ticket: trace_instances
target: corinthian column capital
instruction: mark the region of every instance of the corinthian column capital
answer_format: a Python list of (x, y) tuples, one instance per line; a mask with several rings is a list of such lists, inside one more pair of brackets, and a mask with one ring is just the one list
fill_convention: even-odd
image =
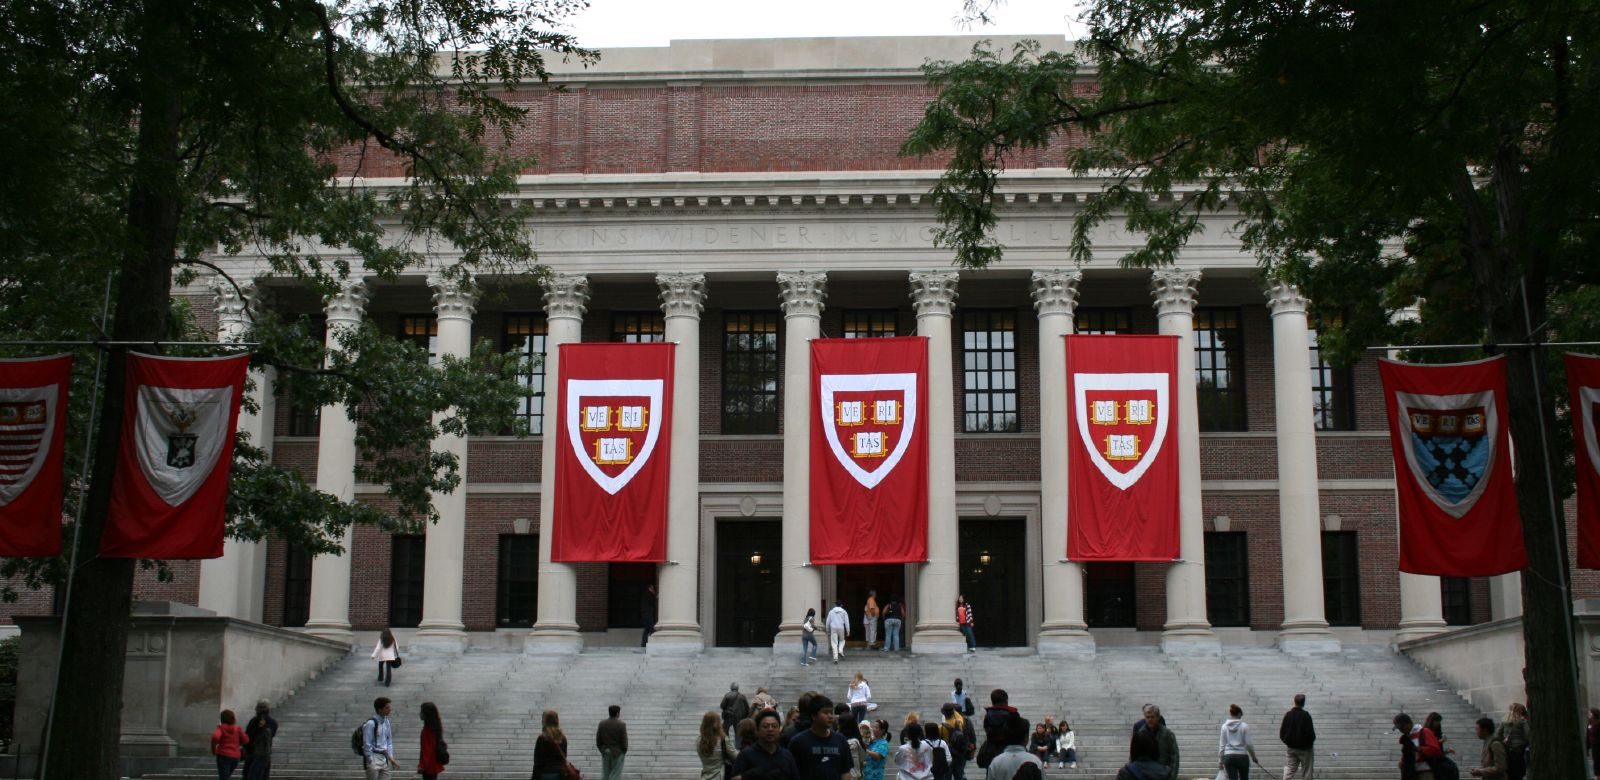
[(703, 303), (707, 295), (705, 275), (700, 273), (664, 273), (656, 275), (656, 279), (660, 292), (661, 307), (666, 318), (680, 317), (699, 318), (703, 310)]
[(939, 270), (935, 271), (914, 271), (909, 274), (911, 289), (910, 295), (917, 316), (950, 316), (958, 296), (957, 287), (959, 276), (957, 272), (952, 270)]
[(1197, 299), (1197, 286), (1202, 273), (1196, 268), (1158, 268), (1151, 273), (1151, 290), (1158, 317), (1174, 315), (1192, 315)]
[(550, 276), (543, 284), (544, 289), (543, 298), (546, 315), (549, 320), (562, 319), (582, 320), (589, 297), (589, 284), (586, 276), (581, 274), (563, 274), (557, 273)]
[(247, 279), (236, 282), (217, 276), (209, 281), (208, 286), (215, 296), (215, 310), (217, 315), (219, 334), (227, 340), (233, 340), (243, 333), (264, 302), (266, 291), (258, 287), (254, 281)]
[(1078, 296), (1078, 286), (1082, 279), (1082, 272), (1074, 269), (1049, 269), (1033, 271), (1031, 278), (1031, 293), (1038, 316), (1062, 315), (1071, 316), (1075, 313)]
[(428, 284), (434, 291), (433, 297), (437, 317), (442, 320), (447, 319), (461, 319), (470, 321), (475, 313), (475, 308), (478, 292), (472, 275), (467, 271), (460, 277), (436, 272), (429, 275)]
[(357, 279), (347, 279), (340, 282), (338, 291), (327, 296), (324, 301), (326, 317), (330, 325), (337, 323), (355, 324), (360, 322), (364, 316), (365, 307), (369, 300), (369, 291), (363, 280)]
[(1284, 314), (1307, 314), (1308, 301), (1297, 286), (1283, 281), (1274, 279), (1269, 281), (1265, 293), (1269, 308), (1273, 316)]
[(827, 295), (827, 279), (825, 273), (802, 271), (778, 272), (777, 279), (780, 291), (781, 307), (786, 317), (806, 317), (819, 318), (824, 308)]

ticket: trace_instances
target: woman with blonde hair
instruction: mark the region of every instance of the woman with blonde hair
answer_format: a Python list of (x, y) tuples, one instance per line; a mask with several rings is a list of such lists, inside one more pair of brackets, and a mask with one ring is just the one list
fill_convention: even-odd
[(858, 670), (854, 674), (847, 693), (847, 701), (849, 708), (857, 723), (865, 722), (868, 714), (871, 695), (870, 687), (862, 672)]
[(1524, 780), (1527, 769), (1527, 754), (1530, 743), (1530, 733), (1527, 708), (1522, 703), (1513, 702), (1509, 706), (1505, 717), (1495, 734), (1505, 743), (1507, 758), (1507, 780)]
[(732, 764), (736, 757), (734, 752), (727, 743), (725, 731), (719, 713), (712, 711), (707, 711), (702, 718), (697, 745), (697, 753), (701, 761), (700, 780), (720, 780), (724, 775), (725, 766)]
[(561, 770), (567, 762), (567, 740), (560, 726), (557, 712), (553, 710), (544, 710), (542, 717), (542, 729), (535, 743), (534, 760), (532, 775), (533, 780), (561, 780)]

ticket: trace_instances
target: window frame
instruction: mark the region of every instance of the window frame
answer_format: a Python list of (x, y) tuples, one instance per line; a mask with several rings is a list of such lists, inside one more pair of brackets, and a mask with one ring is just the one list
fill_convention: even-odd
[(1132, 333), (1132, 312), (1130, 307), (1080, 307), (1074, 311), (1073, 334), (1078, 335), (1124, 335)]
[[(961, 310), (962, 412), (962, 428), (964, 433), (1021, 433), (1022, 428), (1019, 358), (1017, 347), (1020, 319), (1016, 308), (975, 308)], [(998, 333), (1000, 346), (993, 345)], [(1002, 386), (995, 389), (996, 378)], [(995, 410), (997, 400), (1002, 408)]]
[(1324, 359), (1318, 338), (1325, 328), (1324, 323), (1337, 327), (1342, 323), (1342, 315), (1329, 318), (1311, 318), (1308, 327), (1314, 431), (1356, 431), (1355, 412), (1356, 408), (1353, 381), (1353, 367), (1335, 367)]
[(427, 352), (429, 365), (434, 364), (438, 358), (438, 318), (433, 314), (419, 314), (411, 313), (399, 315), (396, 331), (396, 338), (419, 347)]
[[(1251, 617), (1248, 533), (1241, 531), (1210, 531), (1205, 533), (1205, 552), (1207, 620), (1214, 627), (1251, 627)], [(1225, 571), (1221, 560), (1224, 553), (1237, 558), (1238, 568), (1237, 572)], [(1229, 614), (1226, 610), (1234, 610), (1237, 614)], [(1233, 587), (1223, 587), (1231, 583)]]
[(843, 338), (865, 338), (894, 337), (898, 336), (898, 310), (890, 309), (847, 309), (842, 312), (841, 331)]
[[(518, 373), (516, 380), (525, 390), (523, 398), (514, 414), (520, 428), (533, 436), (543, 436), (544, 409), (548, 393), (546, 366), (548, 347), (548, 320), (545, 315), (534, 313), (511, 313), (503, 317), (501, 332), (502, 352), (517, 352), (530, 366), (527, 371)], [(525, 323), (527, 333), (513, 333), (513, 326)]]
[(611, 313), (610, 338), (611, 342), (634, 343), (665, 343), (665, 320), (664, 313), (658, 310), (641, 310), (639, 311), (615, 311)]
[(286, 542), (285, 566), (283, 576), (283, 599), (280, 621), (281, 626), (287, 628), (303, 627), (309, 622), (311, 598), (312, 564), (313, 558), (302, 546), (291, 542)]
[[(770, 435), (780, 433), (782, 379), (781, 374), (781, 319), (778, 312), (766, 310), (723, 311), (722, 348), (720, 379), (720, 432), (726, 435)], [(734, 408), (740, 400), (747, 402), (742, 410)], [(750, 348), (736, 348), (742, 340)], [(767, 363), (771, 370), (762, 370), (762, 363)], [(764, 345), (756, 349), (758, 339)]]
[[(1200, 432), (1249, 432), (1243, 321), (1241, 309), (1237, 307), (1198, 307), (1194, 310), (1193, 331), (1198, 424)], [(1232, 326), (1222, 327), (1214, 323), (1223, 316), (1231, 320)], [(1214, 381), (1209, 387), (1203, 381), (1219, 377), (1226, 379), (1226, 385)], [(1211, 415), (1224, 413), (1226, 417), (1221, 420)], [(1218, 356), (1223, 367), (1217, 368)], [(1223, 335), (1231, 330), (1232, 338)]]
[(423, 615), (423, 606), (426, 577), (426, 536), (419, 534), (393, 534), (390, 538), (391, 543), (388, 624), (391, 628), (414, 628), (420, 625)]
[[(500, 534), (498, 542), (496, 588), (496, 627), (504, 629), (515, 628), (531, 628), (537, 620), (539, 536), (526, 534)], [(518, 560), (519, 556), (526, 557), (527, 561)], [(519, 564), (525, 565), (526, 573)], [(520, 618), (525, 613), (526, 619)]]
[(1360, 626), (1362, 618), (1359, 539), (1356, 531), (1322, 531), (1322, 552), (1324, 591), (1324, 616), (1330, 626)]

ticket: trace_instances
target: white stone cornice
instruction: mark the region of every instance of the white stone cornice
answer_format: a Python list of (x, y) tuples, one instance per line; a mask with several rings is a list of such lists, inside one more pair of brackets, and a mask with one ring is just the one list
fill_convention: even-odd
[(364, 281), (357, 279), (344, 279), (339, 284), (339, 291), (327, 296), (324, 301), (327, 321), (331, 324), (336, 323), (357, 324), (363, 319), (366, 305), (369, 300), (369, 291)]
[(434, 291), (433, 296), (436, 314), (439, 319), (459, 319), (471, 321), (475, 313), (475, 306), (478, 295), (474, 280), (469, 272), (464, 277), (449, 276), (436, 272), (429, 275), (428, 284)]
[(1308, 301), (1297, 286), (1283, 281), (1274, 279), (1269, 281), (1265, 293), (1269, 308), (1273, 316), (1284, 314), (1298, 314), (1303, 315), (1307, 313)]
[(1191, 268), (1174, 268), (1158, 268), (1151, 273), (1151, 290), (1158, 318), (1173, 315), (1192, 315), (1197, 299), (1197, 286), (1201, 276), (1200, 270)]
[(825, 273), (802, 271), (778, 272), (777, 277), (779, 288), (780, 305), (786, 317), (804, 317), (819, 318), (824, 308), (827, 294), (827, 278)]
[(1075, 312), (1078, 296), (1078, 286), (1082, 279), (1082, 272), (1074, 269), (1048, 269), (1034, 271), (1031, 276), (1031, 293), (1038, 316), (1042, 317), (1056, 315), (1072, 316)]
[(589, 297), (589, 284), (586, 274), (558, 274), (550, 276), (543, 284), (544, 289), (543, 298), (547, 320), (566, 319), (582, 320)]
[(950, 316), (958, 296), (957, 287), (959, 276), (958, 272), (952, 270), (910, 271), (911, 297), (917, 316)]
[(703, 311), (703, 303), (707, 295), (705, 274), (700, 273), (661, 273), (656, 276), (664, 318), (685, 317), (698, 319)]

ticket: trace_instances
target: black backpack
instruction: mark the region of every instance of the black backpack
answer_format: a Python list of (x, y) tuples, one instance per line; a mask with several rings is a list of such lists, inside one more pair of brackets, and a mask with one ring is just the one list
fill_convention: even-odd
[(1021, 765), (1012, 776), (1012, 780), (1043, 780), (1044, 777), (1039, 764), (1028, 762)]
[(365, 757), (366, 753), (365, 749), (364, 728), (367, 722), (377, 722), (374, 716), (366, 721), (353, 732), (351, 740), (351, 745), (354, 753), (359, 756)]
[(882, 615), (884, 620), (893, 619), (900, 619), (900, 613), (898, 603), (891, 601), (883, 607)]
[(442, 735), (437, 735), (435, 749), (437, 762), (441, 765), (447, 765), (451, 762), (447, 744)]
[(949, 736), (946, 742), (949, 747), (951, 755), (957, 758), (970, 758), (971, 746), (963, 729), (946, 726)]
[(951, 770), (949, 760), (947, 756), (947, 750), (954, 750), (946, 743), (933, 745), (931, 764), (931, 769), (933, 780), (951, 780)]
[(964, 694), (963, 697), (963, 716), (970, 717), (975, 715), (975, 706), (973, 703), (970, 695)]

